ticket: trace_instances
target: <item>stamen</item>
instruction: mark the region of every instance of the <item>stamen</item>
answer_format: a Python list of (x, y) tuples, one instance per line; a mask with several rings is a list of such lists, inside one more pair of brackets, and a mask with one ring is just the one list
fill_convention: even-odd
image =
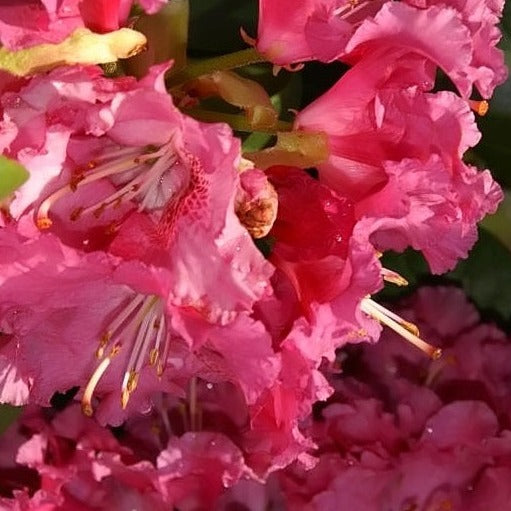
[(107, 164), (101, 169), (95, 168), (95, 172), (88, 176), (81, 179), (77, 182), (76, 178), (69, 184), (59, 189), (42, 202), (37, 211), (36, 216), (36, 223), (39, 229), (44, 229), (49, 227), (53, 224), (49, 218), (50, 208), (61, 198), (75, 191), (80, 187), (84, 185), (98, 180), (108, 176), (120, 173), (133, 168), (133, 158), (128, 158), (111, 164)]
[(370, 299), (372, 306), (387, 316), (407, 330), (414, 335), (418, 337), (420, 334), (418, 327), (414, 324), (405, 320), (398, 315), (389, 310), (382, 306), (378, 303)]
[(143, 364), (150, 344), (153, 337), (153, 330), (159, 311), (153, 309), (154, 305), (158, 302), (158, 298), (152, 296), (145, 299), (144, 304), (134, 320), (134, 327), (137, 331), (137, 335), (124, 376), (121, 391), (121, 403), (124, 409), (126, 407), (131, 393), (135, 390), (138, 382), (139, 372)]
[(103, 334), (99, 342), (99, 346), (96, 352), (97, 358), (102, 358), (104, 353), (104, 349), (112, 337), (117, 331), (122, 324), (127, 320), (144, 299), (144, 295), (137, 294), (135, 297), (123, 310), (110, 325), (108, 330)]
[(408, 281), (398, 273), (393, 271), (386, 268), (382, 268), (381, 273), (384, 280), (388, 282), (392, 283), (398, 286), (408, 286)]
[(159, 355), (158, 349), (152, 348), (149, 355), (149, 362), (151, 366), (155, 366), (157, 361), (158, 361)]
[(421, 350), (434, 360), (440, 358), (442, 354), (441, 349), (431, 345), (420, 338), (418, 328), (413, 324), (405, 320), (368, 298), (364, 298), (361, 302), (361, 310), (367, 314), (393, 330), (409, 342)]
[(70, 221), (77, 221), (82, 215), (93, 213), (98, 219), (106, 208), (110, 207), (114, 209), (120, 206), (122, 202), (132, 200), (138, 196), (142, 198), (139, 210), (145, 209), (148, 205), (150, 193), (159, 183), (161, 176), (176, 162), (176, 156), (167, 144), (155, 152), (140, 154), (140, 149), (120, 150), (102, 157), (104, 162), (108, 157), (115, 159), (99, 165), (95, 162), (90, 162), (88, 172), (74, 175), (71, 179), (69, 184), (56, 191), (42, 202), (36, 213), (36, 223), (39, 229), (46, 229), (52, 226), (52, 222), (49, 216), (50, 209), (57, 201), (81, 187), (107, 177), (111, 177), (128, 172), (135, 173), (135, 177), (130, 179), (111, 195), (97, 203), (86, 207), (78, 206), (70, 214)]
[(478, 114), (480, 116), (485, 116), (489, 109), (489, 105), (487, 101), (486, 100), (478, 101), (472, 100), (468, 100), (468, 102), (472, 110)]
[[(93, 411), (91, 402), (93, 393), (99, 381), (109, 366), (112, 358), (122, 347), (128, 346), (130, 353), (129, 359), (125, 369), (121, 387), (121, 404), (123, 408), (127, 406), (130, 396), (136, 390), (143, 365), (148, 362), (153, 366), (157, 365), (158, 376), (160, 377), (164, 362), (160, 356), (160, 346), (164, 338), (169, 339), (166, 331), (163, 304), (156, 295), (148, 295), (137, 294), (121, 311), (103, 334), (96, 352), (96, 357), (102, 359), (106, 348), (113, 337), (118, 338), (109, 356), (102, 360), (92, 375), (86, 387), (82, 403), (82, 408), (85, 414), (91, 415)], [(167, 356), (168, 348), (166, 341), (163, 358)]]
[(366, 6), (368, 2), (364, 1), (360, 2), (359, 0), (349, 0), (346, 4), (336, 9), (332, 12), (333, 16), (336, 16), (344, 19), (359, 11), (362, 8)]
[(115, 346), (112, 350), (108, 357), (102, 360), (101, 362), (93, 373), (86, 386), (82, 399), (81, 403), (82, 411), (86, 416), (93, 416), (92, 397), (95, 389), (101, 378), (109, 366), (111, 362), (113, 357), (119, 352), (120, 348), (119, 346)]
[(165, 369), (170, 344), (169, 339), (169, 335), (167, 331), (165, 334), (164, 349), (163, 354), (159, 359), (157, 365), (157, 375), (160, 379)]

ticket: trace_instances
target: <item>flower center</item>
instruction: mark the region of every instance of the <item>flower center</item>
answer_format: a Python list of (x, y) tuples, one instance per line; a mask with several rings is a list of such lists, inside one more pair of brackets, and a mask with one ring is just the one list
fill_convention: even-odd
[(104, 198), (86, 206), (78, 206), (69, 213), (69, 220), (75, 221), (84, 215), (91, 214), (98, 218), (108, 209), (116, 209), (122, 204), (136, 199), (139, 211), (153, 208), (165, 199), (159, 196), (159, 189), (164, 173), (178, 160), (175, 154), (169, 147), (170, 142), (158, 150), (142, 152), (140, 148), (130, 148), (111, 151), (105, 154), (97, 161), (91, 161), (83, 168), (77, 169), (68, 184), (56, 191), (43, 201), (36, 212), (36, 223), (39, 229), (49, 229), (52, 224), (49, 214), (51, 209), (57, 201), (66, 196), (75, 192), (84, 186), (105, 178), (109, 178), (117, 188), (115, 192)]
[[(85, 414), (90, 416), (93, 412), (92, 403), (92, 396), (97, 385), (113, 359), (120, 351), (126, 347), (130, 350), (130, 355), (125, 368), (121, 388), (121, 404), (124, 410), (127, 405), (131, 394), (137, 387), (141, 369), (146, 362), (155, 368), (159, 377), (164, 372), (169, 344), (169, 339), (164, 311), (164, 305), (161, 299), (154, 295), (136, 294), (128, 304), (124, 307), (110, 324), (100, 339), (96, 355), (101, 361), (87, 383), (82, 400), (82, 409)], [(112, 344), (109, 354), (105, 358), (105, 350)]]

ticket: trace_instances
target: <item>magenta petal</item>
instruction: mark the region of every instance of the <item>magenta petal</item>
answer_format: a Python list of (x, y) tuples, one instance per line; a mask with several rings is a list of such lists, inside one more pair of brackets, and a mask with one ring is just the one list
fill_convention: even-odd
[(433, 61), (445, 71), (457, 86), (462, 95), (466, 97), (470, 95), (472, 83), (480, 76), (478, 70), (471, 66), (473, 47), (469, 30), (463, 25), (461, 17), (457, 11), (451, 8), (434, 6), (427, 9), (417, 9), (402, 3), (388, 2), (381, 9), (376, 16), (363, 22), (351, 39), (347, 46), (348, 60), (354, 59), (349, 54), (359, 55), (375, 49), (400, 47), (409, 51), (419, 53)]

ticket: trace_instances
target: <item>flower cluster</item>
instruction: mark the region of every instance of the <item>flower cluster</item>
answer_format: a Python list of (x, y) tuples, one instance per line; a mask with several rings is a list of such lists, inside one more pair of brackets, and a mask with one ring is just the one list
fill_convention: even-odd
[[(244, 153), (240, 139), (225, 123), (196, 121), (188, 107), (213, 94), (245, 109), (252, 122), (276, 123), (263, 88), (223, 70), (167, 88), (171, 63), (154, 64), (143, 78), (106, 76), (99, 65), (59, 65), (60, 59), (30, 76), (1, 75), (1, 144), (3, 155), (24, 165), (30, 178), (0, 203), (0, 402), (28, 408), (5, 439), (13, 456), (2, 468), (14, 481), (2, 504), (8, 509), (205, 509), (228, 505), (239, 485), (255, 486), (294, 462), (302, 470), (326, 466), (315, 450), (325, 440), (311, 425), (313, 405), (332, 396), (350, 402), (328, 416), (343, 442), (352, 443), (343, 426), (351, 413), (372, 426), (366, 440), (353, 442), (363, 456), (360, 469), (371, 482), (361, 499), (383, 490), (400, 463), (415, 463), (438, 446), (434, 437), (417, 446), (418, 455), (402, 462), (400, 442), (423, 428), (425, 419), (457, 428), (452, 415), (477, 414), (492, 437), (497, 428), (489, 410), (479, 403), (441, 406), (441, 399), (430, 395), (428, 410), (416, 410), (411, 398), (404, 427), (396, 428), (377, 402), (368, 400), (330, 377), (338, 365), (336, 350), (350, 344), (377, 342), (384, 324), (435, 360), (440, 356), (439, 342), (426, 343), (413, 323), (391, 312), (370, 298), (388, 282), (403, 286), (405, 279), (380, 264), (381, 251), (412, 248), (422, 252), (434, 273), (446, 272), (468, 253), (477, 238), (477, 222), (495, 210), (503, 195), (487, 170), (481, 171), (463, 161), (463, 154), (480, 140), (473, 110), (482, 115), (488, 103), (470, 99), (473, 85), (487, 99), (506, 74), (495, 28), (503, 5), (483, 1), (442, 3), (312, 0), (272, 2), (261, 0), (258, 38), (251, 43), (273, 64), (289, 69), (304, 60), (341, 61), (351, 66), (332, 88), (299, 111), (289, 131), (278, 133), (275, 146)], [(127, 25), (132, 2), (66, 1), (0, 6), (0, 41), (16, 55), (40, 54), (86, 27), (102, 33)], [(362, 349), (382, 385), (389, 379), (376, 358), (394, 357), (387, 342)], [(435, 89), (435, 77), (442, 70), (460, 93)], [(76, 399), (63, 411), (49, 410), (58, 392)], [(447, 372), (445, 355), (429, 378), (437, 384)], [(328, 481), (344, 490), (353, 473), (345, 469), (347, 480), (331, 476)], [(165, 1), (140, 1), (146, 12), (156, 12)], [(409, 383), (399, 400), (423, 391)], [(409, 355), (418, 366), (428, 359), (418, 350)], [(432, 490), (422, 489), (413, 496), (423, 502)], [(390, 442), (371, 450), (382, 434)], [(476, 442), (477, 432), (467, 432), (467, 442)], [(353, 422), (354, 434), (366, 434)]]

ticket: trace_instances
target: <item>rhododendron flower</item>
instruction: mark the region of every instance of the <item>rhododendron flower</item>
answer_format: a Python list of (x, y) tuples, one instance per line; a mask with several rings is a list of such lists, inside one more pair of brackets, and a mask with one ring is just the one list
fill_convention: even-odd
[[(173, 70), (169, 63), (151, 67), (140, 80), (127, 76), (133, 63), (97, 68), (132, 52), (123, 38), (117, 51), (96, 52), (93, 39), (117, 46), (119, 32), (146, 37), (123, 27), (138, 10), (131, 0), (28, 0), (0, 8), (0, 67), (0, 146), (5, 157), (26, 169), (27, 181), (0, 190), (0, 402), (27, 407), (0, 442), (6, 453), (0, 464), (0, 508), (13, 510), (176, 509), (184, 511), (249, 509), (362, 510), (482, 511), (485, 503), (500, 509), (507, 505), (511, 458), (509, 395), (511, 352), (506, 334), (482, 321), (458, 289), (428, 288), (389, 311), (375, 296), (385, 284), (408, 285), (400, 274), (382, 266), (382, 251), (412, 248), (423, 253), (433, 273), (446, 271), (467, 254), (477, 237), (477, 222), (495, 210), (503, 195), (487, 170), (480, 172), (463, 158), (481, 140), (473, 112), (484, 116), (494, 87), (505, 78), (502, 54), (496, 47), (502, 2), (482, 0), (333, 0), (261, 1), (257, 41), (241, 35), (255, 48), (199, 60)], [(298, 99), (290, 81), (234, 72), (263, 59), (299, 73), (303, 61), (342, 62), (337, 83), (324, 93), (313, 87)], [(189, 6), (179, 2), (164, 15), (146, 20), (160, 49), (185, 57)], [(216, 109), (210, 94), (247, 113), (248, 119)], [(299, 107), (293, 124), (280, 119), (290, 96)], [(436, 91), (440, 71), (459, 92)], [(140, 0), (146, 13), (156, 13), (165, 0)], [(191, 34), (198, 17), (191, 6)], [(483, 100), (469, 99), (474, 87)]]
[[(422, 251), (433, 273), (441, 273), (453, 268), (458, 260), (467, 256), (469, 250), (477, 239), (477, 223), (488, 213), (494, 213), (498, 204), (502, 198), (500, 187), (493, 181), (488, 171), (481, 173), (474, 168), (461, 165), (453, 177), (438, 157), (433, 156), (425, 164), (417, 160), (404, 160), (398, 164), (390, 161), (383, 164), (390, 181), (380, 191), (357, 204), (357, 213), (367, 218), (363, 222), (369, 230), (374, 230), (372, 240), (377, 248), (401, 251), (409, 246)], [(479, 206), (474, 208), (469, 202), (476, 201)]]
[[(48, 421), (41, 414), (23, 417), (23, 434), (30, 437), (22, 443), (18, 440), (17, 463), (37, 470), (41, 478), (35, 494), (30, 498), (27, 493), (20, 491), (15, 495), (15, 500), (0, 499), (2, 506), (15, 506), (16, 502), (24, 509), (65, 509), (120, 509), (133, 508), (145, 510), (154, 509), (160, 510), (179, 505), (180, 509), (201, 509), (215, 501), (221, 491), (233, 484), (247, 471), (240, 451), (224, 435), (207, 433), (188, 433), (179, 438), (172, 438), (166, 448), (161, 448), (157, 458), (151, 461), (143, 459), (144, 444), (129, 447), (111, 433), (82, 415), (77, 406), (68, 409)], [(150, 425), (146, 420), (146, 436), (142, 442), (148, 442), (152, 436)]]
[[(43, 264), (56, 279), (66, 278), (65, 266), (75, 276), (74, 282), (85, 294), (76, 294), (75, 322), (68, 319), (68, 327), (79, 332), (93, 294), (102, 289), (103, 310), (79, 337), (78, 344), (84, 342), (88, 353), (79, 373), (62, 375), (65, 381), (49, 380), (50, 387), (40, 392), (38, 383), (31, 398), (45, 404), (55, 391), (89, 381), (83, 390), (84, 407), (89, 413), (93, 395), (104, 395), (103, 386), (121, 389), (122, 405), (126, 406), (145, 365), (156, 365), (160, 374), (166, 363), (169, 336), (184, 336), (195, 348), (212, 324), (228, 325), (241, 311), (250, 311), (253, 303), (267, 292), (272, 268), (257, 250), (235, 214), (235, 202), (239, 189), (239, 145), (225, 126), (200, 124), (179, 114), (166, 94), (159, 93), (161, 72), (148, 77), (137, 86), (130, 80), (120, 80), (112, 92), (101, 93), (101, 89), (106, 83), (96, 75), (98, 88), (94, 88), (88, 74), (80, 71), (63, 77), (105, 100), (104, 107), (75, 99), (69, 102), (53, 95), (56, 75), (31, 85), (49, 88), (44, 107), (57, 109), (56, 118), (61, 120), (66, 106), (74, 106), (83, 116), (67, 117), (68, 153), (83, 161), (95, 154), (91, 165), (75, 169), (67, 154), (59, 150), (64, 168), (55, 183), (51, 175), (43, 176), (47, 197), (41, 202), (37, 195), (42, 187), (31, 188), (31, 178), (11, 204), (12, 213), (23, 214), (19, 224), (25, 236), (34, 237), (33, 216), (44, 232), (32, 244), (50, 244), (53, 250), (15, 275), (2, 288), (7, 292), (38, 278), (37, 264)], [(62, 338), (60, 323), (48, 319), (37, 337), (48, 343), (57, 336), (75, 350), (76, 334)], [(66, 307), (58, 297), (63, 289), (53, 287), (55, 300), (38, 313), (55, 317)], [(18, 402), (27, 399), (32, 369), (22, 369), (25, 385), (15, 396), (5, 396), (6, 400)], [(106, 399), (104, 420), (119, 421), (119, 400)], [(19, 339), (32, 327), (12, 324), (8, 319), (4, 330)], [(4, 229), (5, 245), (24, 245), (23, 237)], [(148, 118), (159, 131), (156, 135), (139, 130)], [(122, 358), (124, 376), (105, 370)], [(96, 369), (85, 369), (91, 362), (96, 349), (99, 360)], [(159, 149), (148, 151), (144, 147), (151, 141), (162, 144)], [(47, 234), (48, 230), (76, 250), (69, 249)], [(80, 132), (98, 126), (94, 136), (83, 137)], [(181, 318), (194, 314), (203, 320), (190, 323)], [(48, 281), (41, 293), (52, 296), (52, 285)], [(117, 358), (120, 339), (129, 347)], [(277, 363), (270, 350), (262, 356), (270, 359), (270, 367)], [(89, 290), (79, 282), (90, 274)], [(140, 380), (149, 382), (157, 375), (155, 371)], [(120, 280), (111, 288), (113, 269)], [(208, 335), (228, 337), (211, 329)], [(149, 396), (141, 390), (139, 404)], [(35, 117), (39, 119), (46, 113), (42, 107)], [(62, 259), (63, 268), (56, 271), (55, 264)], [(119, 258), (134, 262), (123, 267)], [(44, 369), (34, 377), (45, 380)], [(241, 334), (235, 329), (232, 333), (242, 342)], [(271, 382), (273, 372), (268, 368), (267, 377)], [(31, 86), (22, 92), (30, 97)], [(215, 350), (221, 350), (219, 337)], [(109, 252), (94, 252), (98, 247)], [(8, 300), (11, 311), (15, 301)], [(34, 167), (34, 176), (42, 169)], [(30, 299), (23, 307), (32, 307)], [(64, 91), (71, 92), (72, 88), (61, 87)], [(93, 286), (95, 272), (99, 279)], [(249, 395), (254, 392), (245, 386)], [(154, 274), (154, 281), (146, 272)]]
[[(9, 146), (10, 153), (22, 159), (32, 175), (10, 204), (10, 213), (16, 218), (33, 204), (38, 226), (55, 232), (64, 242), (83, 249), (105, 248), (118, 230), (110, 251), (127, 259), (137, 258), (169, 267), (179, 266), (174, 274), (176, 285), (183, 286), (182, 272), (195, 271), (196, 258), (206, 254), (204, 243), (211, 243), (208, 253), (212, 263), (203, 277), (211, 282), (214, 276), (210, 269), (215, 265), (230, 264), (230, 271), (221, 274), (226, 286), (231, 286), (225, 278), (231, 273), (250, 278), (252, 283), (242, 292), (251, 295), (250, 302), (263, 293), (266, 286), (264, 280), (272, 270), (255, 248), (234, 213), (234, 202), (239, 187), (237, 167), (240, 147), (229, 130), (219, 125), (201, 125), (179, 113), (163, 89), (163, 68), (157, 68), (141, 82), (125, 78), (111, 84), (94, 71), (80, 70), (50, 74), (48, 78), (34, 81), (17, 96), (17, 107), (7, 111), (20, 126), (17, 139)], [(69, 140), (66, 153), (53, 143), (46, 157), (57, 152), (47, 173), (39, 161), (23, 160), (28, 144), (39, 149), (45, 131), (34, 142), (27, 136), (32, 124), (37, 127), (49, 117), (51, 126), (63, 131), (62, 142)], [(212, 311), (207, 303), (201, 304), (211, 293), (183, 287), (175, 295), (186, 293), (185, 303), (203, 309), (205, 314), (220, 315), (222, 310)], [(29, 108), (30, 116), (22, 114), (21, 99), (34, 103), (36, 94), (45, 91), (35, 110)], [(225, 287), (219, 297), (223, 301), (229, 294)], [(136, 209), (141, 213), (126, 218), (127, 213)], [(44, 188), (46, 198), (41, 202), (38, 196)], [(84, 93), (80, 100), (76, 96), (76, 89)], [(192, 224), (184, 219), (192, 215)], [(26, 122), (27, 117), (34, 119), (31, 124)], [(193, 255), (194, 244), (199, 252)], [(215, 213), (209, 216), (208, 207)], [(83, 131), (92, 135), (83, 137)]]
[[(156, 143), (167, 142), (171, 133), (180, 125), (169, 97), (164, 93), (162, 78), (165, 67), (155, 68), (154, 72), (139, 82), (131, 78), (124, 78), (114, 81), (108, 80), (102, 76), (99, 68), (91, 67), (60, 68), (46, 76), (36, 77), (20, 89), (5, 93), (2, 98), (4, 124), (12, 127), (16, 134), (15, 138), (6, 142), (2, 150), (19, 161), (31, 172), (31, 177), (24, 188), (19, 189), (10, 205), (10, 214), (17, 218), (30, 206), (39, 201), (43, 190), (48, 194), (47, 186), (52, 179), (59, 176), (67, 162), (66, 171), (74, 174), (73, 187), (83, 178), (84, 169), (78, 168), (74, 160), (84, 164), (101, 155), (102, 147), (107, 154), (119, 149), (118, 142), (127, 141), (138, 148), (148, 143), (147, 133), (141, 130), (134, 120), (150, 122), (155, 134), (149, 138)], [(110, 136), (102, 139), (104, 147), (91, 139), (83, 139), (83, 133), (99, 137), (111, 131)], [(66, 162), (70, 134), (75, 134), (74, 144), (69, 149), (70, 161)], [(127, 99), (133, 100), (129, 109)], [(120, 132), (123, 136), (117, 143)]]
[(159, 456), (157, 460), (158, 476), (158, 483), (162, 490), (162, 495), (165, 500), (184, 510), (192, 510), (204, 508), (217, 500), (224, 489), (236, 483), (241, 477), (250, 473), (245, 466), (241, 451), (224, 436), (205, 432), (203, 433), (187, 433), (178, 439), (172, 438), (167, 447)]
[(270, 260), (287, 275), (295, 288), (299, 300), (307, 312), (312, 302), (329, 302), (342, 291), (342, 276), (348, 253), (349, 242), (355, 222), (353, 203), (347, 199), (332, 192), (325, 186), (320, 184), (303, 171), (289, 167), (273, 167), (268, 170), (268, 175), (278, 195), (279, 207), (277, 218), (270, 233), (275, 240), (271, 253)]

